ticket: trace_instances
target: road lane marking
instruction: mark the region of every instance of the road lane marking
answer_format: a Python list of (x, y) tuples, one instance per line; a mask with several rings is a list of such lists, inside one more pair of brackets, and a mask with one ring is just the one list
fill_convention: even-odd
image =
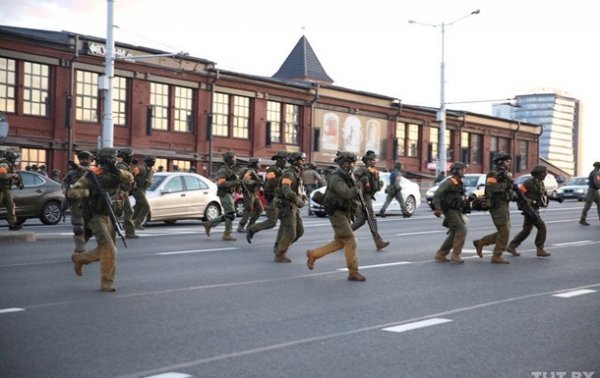
[[(384, 267), (400, 265), (404, 265), (411, 264), (411, 262), (406, 261), (402, 261), (400, 262), (388, 263), (371, 265), (361, 266), (360, 265), (360, 269), (366, 269)], [(337, 271), (348, 271), (348, 269), (346, 268), (339, 268), (341, 269), (337, 269)]]
[(391, 327), (383, 328), (382, 331), (392, 332), (399, 333), (417, 329), (445, 323), (453, 321), (451, 319), (439, 318), (433, 318), (431, 319), (414, 322), (400, 325)]
[(167, 372), (167, 373), (149, 376), (145, 377), (146, 378), (189, 378), (193, 376), (187, 374), (174, 372)]
[(21, 308), (7, 308), (5, 309), (0, 309), (0, 314), (15, 312), (25, 311), (25, 309)]
[(597, 292), (596, 290), (584, 289), (580, 290), (572, 291), (553, 295), (554, 297), (567, 298), (588, 294)]
[(236, 250), (240, 248), (234, 247), (224, 247), (222, 248), (201, 249), (195, 250), (174, 251), (170, 252), (163, 252), (155, 253), (158, 255), (173, 255), (182, 254), (199, 253), (230, 250)]
[(576, 246), (589, 244), (594, 243), (593, 241), (589, 240), (583, 240), (581, 241), (570, 242), (560, 243), (555, 243), (551, 245), (558, 247), (571, 246)]
[(441, 230), (437, 231), (431, 231), (419, 232), (409, 233), (395, 234), (395, 236), (408, 236), (417, 235), (430, 234), (445, 233), (448, 231), (444, 230)]

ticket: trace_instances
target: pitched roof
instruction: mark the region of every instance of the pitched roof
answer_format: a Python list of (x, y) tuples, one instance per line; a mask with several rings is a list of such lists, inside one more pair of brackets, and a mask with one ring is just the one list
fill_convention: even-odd
[(290, 53), (278, 71), (271, 77), (281, 79), (307, 81), (311, 81), (331, 84), (334, 81), (328, 76), (308, 41), (303, 35)]

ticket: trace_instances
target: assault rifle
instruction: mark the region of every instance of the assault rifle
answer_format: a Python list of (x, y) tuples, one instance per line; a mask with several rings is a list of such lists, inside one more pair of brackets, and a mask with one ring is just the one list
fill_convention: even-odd
[[(386, 246), (380, 245), (379, 242), (383, 241), (382, 237), (379, 235), (375, 219), (375, 215), (371, 212), (372, 210), (366, 203), (363, 193), (362, 188), (358, 192), (358, 198), (361, 206), (361, 210), (364, 215), (374, 241), (378, 249), (378, 250)], [(349, 174), (350, 179), (354, 186), (359, 186), (355, 178), (353, 173)]]
[(94, 173), (90, 171), (86, 174), (92, 181), (96, 190), (97, 190), (101, 197), (105, 207), (109, 212), (109, 217), (114, 227), (116, 232), (123, 242), (126, 248), (128, 248), (123, 228), (115, 214), (112, 207), (112, 202), (108, 194), (102, 187), (98, 179)]
[(518, 199), (518, 204), (520, 204), (522, 208), (523, 214), (527, 216), (531, 219), (537, 224), (543, 222), (539, 214), (531, 205), (528, 198), (520, 190), (518, 184), (514, 184), (513, 187), (514, 192), (516, 192)]

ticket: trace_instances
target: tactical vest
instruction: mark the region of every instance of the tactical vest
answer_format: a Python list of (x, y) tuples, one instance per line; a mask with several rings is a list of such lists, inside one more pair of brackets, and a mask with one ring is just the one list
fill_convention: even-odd
[(282, 180), (291, 174), (292, 176), (292, 182), (290, 186), (292, 192), (298, 195), (301, 195), (303, 190), (303, 184), (300, 171), (294, 167), (290, 167), (284, 171), (279, 180), (279, 187), (280, 189), (277, 194), (279, 198), (285, 199), (284, 195), (281, 190), (281, 184)]
[(381, 182), (379, 179), (379, 172), (376, 168), (363, 166), (359, 168), (355, 171), (355, 175), (359, 181), (363, 182), (363, 189), (366, 194), (372, 196), (381, 189)]
[(356, 199), (346, 199), (331, 189), (337, 186), (340, 181), (344, 183), (348, 188), (352, 188), (354, 186), (354, 182), (350, 177), (348, 172), (338, 167), (331, 176), (328, 182), (328, 188), (326, 191), (324, 202), (325, 201), (326, 212), (330, 215), (336, 210), (339, 210), (347, 213), (350, 217), (354, 217), (359, 205)]
[(266, 174), (266, 178), (264, 186), (264, 192), (266, 200), (270, 202), (278, 195), (279, 187), (279, 180), (282, 175), (283, 170), (276, 165), (273, 165), (267, 169)]
[[(111, 200), (113, 210), (118, 217), (123, 209), (123, 205), (124, 195), (120, 189), (121, 182), (119, 176), (109, 172), (102, 170), (98, 173), (90, 173), (92, 174), (96, 174), (101, 187), (109, 196)], [(86, 202), (85, 206), (90, 210), (92, 214), (97, 214), (108, 215), (109, 211), (106, 207), (101, 192), (92, 186), (90, 189), (90, 195)]]
[[(451, 209), (461, 210), (464, 209), (466, 202), (464, 197), (465, 193), (464, 182), (458, 182), (453, 176), (448, 183), (448, 186), (440, 202), (441, 209), (445, 212)], [(451, 181), (454, 180), (454, 182)]]
[(7, 166), (7, 171), (5, 177), (4, 175), (0, 176), (0, 191), (7, 192), (11, 190), (12, 185), (13, 181), (13, 176), (11, 175), (17, 172), (15, 167), (10, 161), (6, 160), (2, 160), (1, 162), (2, 164)]
[[(226, 166), (222, 166), (217, 173), (217, 178), (224, 178), (226, 182), (238, 182), (238, 177), (232, 168)], [(239, 185), (234, 185), (230, 186), (220, 185), (216, 184), (218, 185), (217, 190), (217, 196), (223, 196), (228, 193), (239, 192)]]

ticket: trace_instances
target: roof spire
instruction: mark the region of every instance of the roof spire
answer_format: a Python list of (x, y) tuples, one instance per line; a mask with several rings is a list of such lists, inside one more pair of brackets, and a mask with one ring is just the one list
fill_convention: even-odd
[[(307, 39), (303, 34), (278, 71), (271, 77), (279, 79), (306, 81), (331, 84), (334, 81), (328, 76)], [(302, 27), (303, 31), (306, 28)]]

